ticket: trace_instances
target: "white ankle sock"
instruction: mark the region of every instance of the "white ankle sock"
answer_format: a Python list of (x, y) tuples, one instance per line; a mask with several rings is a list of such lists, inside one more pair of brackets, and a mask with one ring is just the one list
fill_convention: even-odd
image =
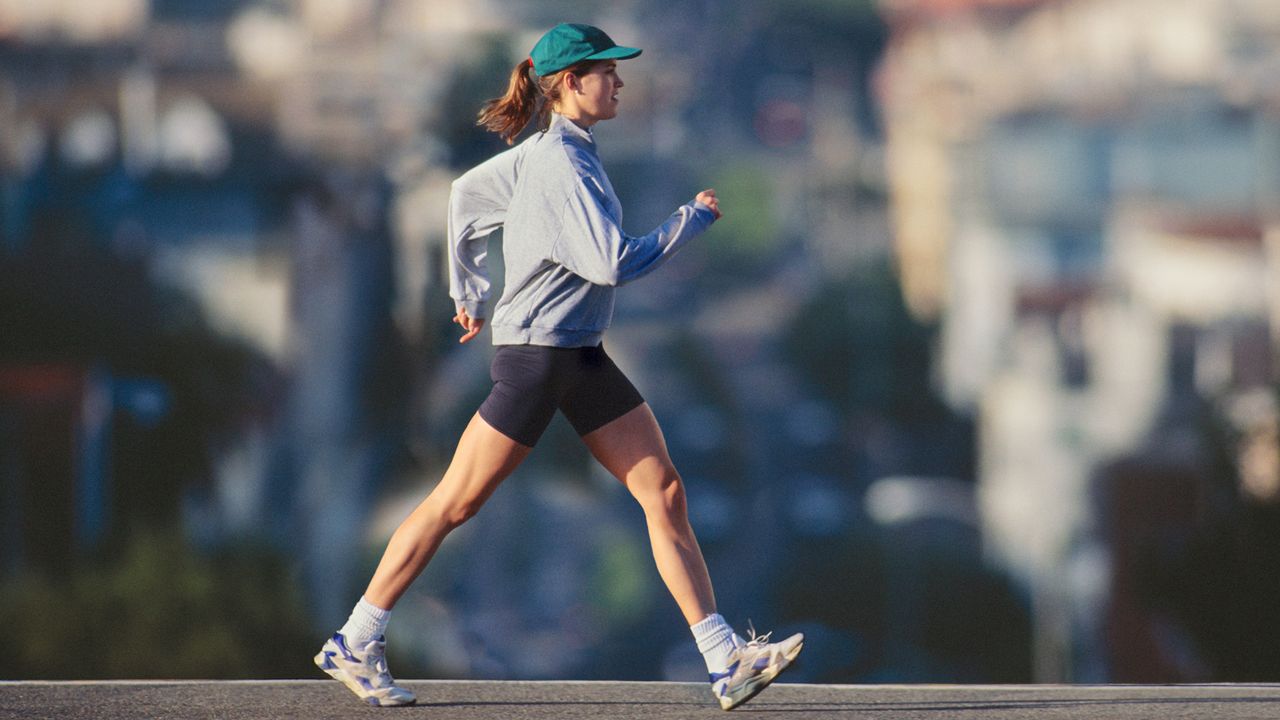
[(356, 605), (345, 625), (339, 630), (346, 638), (349, 648), (353, 650), (361, 650), (370, 642), (383, 636), (388, 623), (391, 611), (379, 608), (370, 603), (363, 596)]
[(709, 615), (704, 619), (690, 628), (710, 673), (719, 673), (727, 670), (732, 651), (736, 648), (734, 641), (735, 636), (732, 629), (721, 615), (717, 613)]

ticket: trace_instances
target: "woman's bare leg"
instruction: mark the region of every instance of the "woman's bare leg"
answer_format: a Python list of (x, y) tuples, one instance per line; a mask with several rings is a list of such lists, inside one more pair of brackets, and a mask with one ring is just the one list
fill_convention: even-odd
[(475, 515), (501, 482), (524, 460), (532, 449), (507, 437), (485, 422), (477, 412), (464, 431), (449, 467), (440, 482), (427, 497), (401, 524), (392, 537), (363, 597), (378, 608), (390, 610), (426, 566), (448, 533)]
[(626, 486), (644, 510), (655, 561), (660, 575), (689, 624), (694, 625), (716, 611), (714, 593), (704, 559), (688, 520), (685, 494), (682, 481), (670, 459), (662, 433), (649, 405), (642, 405), (585, 436), (583, 440), (597, 460)]

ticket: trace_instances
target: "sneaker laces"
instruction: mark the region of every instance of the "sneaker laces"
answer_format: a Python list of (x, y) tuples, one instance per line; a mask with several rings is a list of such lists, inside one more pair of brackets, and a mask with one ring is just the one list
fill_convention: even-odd
[(761, 648), (766, 646), (771, 635), (772, 631), (766, 633), (758, 636), (751, 620), (749, 618), (748, 623), (748, 629), (750, 636), (746, 644), (747, 646)]

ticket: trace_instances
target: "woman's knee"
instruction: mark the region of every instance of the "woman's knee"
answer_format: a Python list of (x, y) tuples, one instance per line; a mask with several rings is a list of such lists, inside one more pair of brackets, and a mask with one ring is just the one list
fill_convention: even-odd
[(448, 531), (458, 528), (476, 515), (483, 505), (484, 500), (479, 498), (437, 498), (432, 513), (438, 518), (438, 522)]
[(683, 517), (686, 512), (686, 498), (682, 479), (673, 466), (667, 465), (638, 472), (640, 476), (633, 478), (631, 482), (633, 494), (647, 514), (657, 513), (669, 517)]

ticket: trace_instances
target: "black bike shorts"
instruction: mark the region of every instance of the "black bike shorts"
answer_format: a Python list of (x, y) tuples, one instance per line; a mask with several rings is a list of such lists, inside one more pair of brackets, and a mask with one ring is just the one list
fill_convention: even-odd
[(480, 416), (490, 425), (508, 437), (528, 447), (534, 447), (559, 408), (581, 437), (620, 417), (645, 402), (641, 395), (605, 352), (602, 346), (569, 348), (528, 345), (503, 345), (497, 347), (491, 366), (492, 390), (479, 409)]

